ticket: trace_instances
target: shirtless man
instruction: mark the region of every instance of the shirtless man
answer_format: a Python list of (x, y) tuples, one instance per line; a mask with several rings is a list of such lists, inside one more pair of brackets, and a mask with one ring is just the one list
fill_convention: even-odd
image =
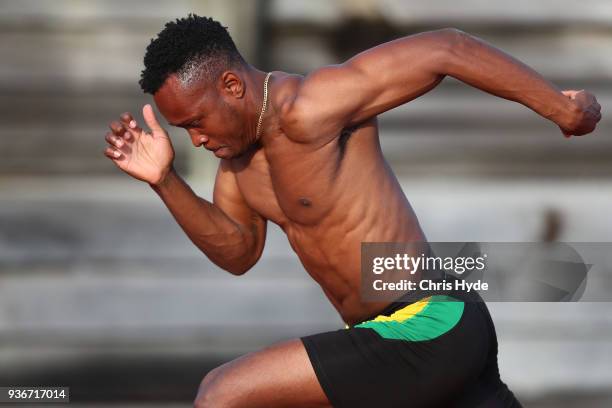
[(143, 106), (143, 117), (151, 132), (144, 131), (129, 112), (110, 125), (105, 153), (122, 171), (151, 185), (194, 244), (217, 265), (235, 275), (245, 274), (259, 259), (264, 246), (268, 219), (281, 227), (308, 273), (316, 280), (348, 326), (344, 329), (284, 342), (237, 359), (211, 371), (203, 380), (194, 404), (198, 407), (321, 407), (520, 406), (498, 375), (496, 335), (484, 302), (434, 302), (431, 296), (412, 303), (383, 302), (367, 303), (360, 298), (360, 243), (426, 241), (415, 215), (382, 154), (378, 138), (377, 115), (412, 100), (434, 88), (448, 75), (498, 97), (519, 102), (559, 126), (566, 137), (591, 133), (600, 119), (600, 107), (593, 95), (584, 91), (561, 91), (525, 65), (480, 40), (455, 29), (444, 29), (401, 38), (360, 53), (343, 64), (323, 67), (303, 76), (276, 71), (265, 73), (244, 62), (224, 27), (212, 19), (192, 15), (167, 24), (147, 48), (140, 84), (145, 92), (152, 94), (158, 109), (171, 125), (186, 129), (195, 147), (203, 147), (221, 158), (211, 203), (197, 196), (173, 169), (174, 152), (167, 132), (160, 126), (150, 105)]

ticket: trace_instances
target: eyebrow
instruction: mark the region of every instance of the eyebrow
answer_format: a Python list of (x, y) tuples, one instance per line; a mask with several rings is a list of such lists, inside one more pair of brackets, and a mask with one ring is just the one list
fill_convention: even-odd
[(199, 118), (199, 116), (196, 116), (189, 119), (187, 119), (179, 123), (171, 123), (169, 122), (170, 125), (176, 127), (183, 127), (191, 123)]

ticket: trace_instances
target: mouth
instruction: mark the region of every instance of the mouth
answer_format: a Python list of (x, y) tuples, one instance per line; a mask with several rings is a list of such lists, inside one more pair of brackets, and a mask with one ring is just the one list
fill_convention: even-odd
[(221, 146), (211, 150), (215, 156), (220, 157), (222, 157), (222, 153), (223, 153), (226, 146)]

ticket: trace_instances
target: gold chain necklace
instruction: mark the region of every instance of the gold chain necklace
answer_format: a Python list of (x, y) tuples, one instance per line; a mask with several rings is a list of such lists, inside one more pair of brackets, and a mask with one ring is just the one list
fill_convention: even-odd
[(264, 83), (264, 95), (262, 108), (259, 116), (256, 133), (256, 137), (259, 137), (263, 119), (264, 114), (266, 110), (267, 105), (268, 93), (268, 81), (271, 75), (271, 72), (266, 75)]

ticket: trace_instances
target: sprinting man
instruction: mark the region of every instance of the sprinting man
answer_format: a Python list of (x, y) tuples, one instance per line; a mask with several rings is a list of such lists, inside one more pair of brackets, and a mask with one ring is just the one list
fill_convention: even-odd
[(591, 133), (600, 119), (600, 107), (593, 95), (585, 91), (561, 91), (527, 66), (482, 41), (455, 29), (442, 29), (401, 38), (360, 53), (342, 64), (323, 67), (304, 76), (277, 71), (265, 73), (244, 61), (225, 28), (210, 18), (191, 15), (167, 24), (147, 48), (140, 85), (145, 92), (152, 94), (158, 109), (171, 125), (186, 129), (195, 147), (203, 147), (221, 159), (216, 177), (213, 203), (198, 197), (173, 169), (174, 151), (168, 134), (160, 125), (150, 104), (143, 107), (143, 117), (150, 131), (144, 131), (129, 112), (110, 125), (105, 153), (122, 171), (151, 185), (193, 243), (218, 266), (237, 276), (245, 273), (259, 260), (264, 246), (268, 219), (282, 228), (306, 270), (317, 282), (347, 324), (347, 328), (283, 342), (239, 358), (214, 369), (204, 377), (195, 400), (196, 407), (514, 407), (521, 406), (498, 376), (496, 331), (484, 303), (433, 295), (407, 302), (364, 302), (360, 297), (360, 248), (362, 242), (426, 242), (425, 236), (408, 201), (383, 156), (379, 143), (377, 115), (429, 92), (448, 75), (493, 95), (521, 103), (557, 125), (566, 137)]

